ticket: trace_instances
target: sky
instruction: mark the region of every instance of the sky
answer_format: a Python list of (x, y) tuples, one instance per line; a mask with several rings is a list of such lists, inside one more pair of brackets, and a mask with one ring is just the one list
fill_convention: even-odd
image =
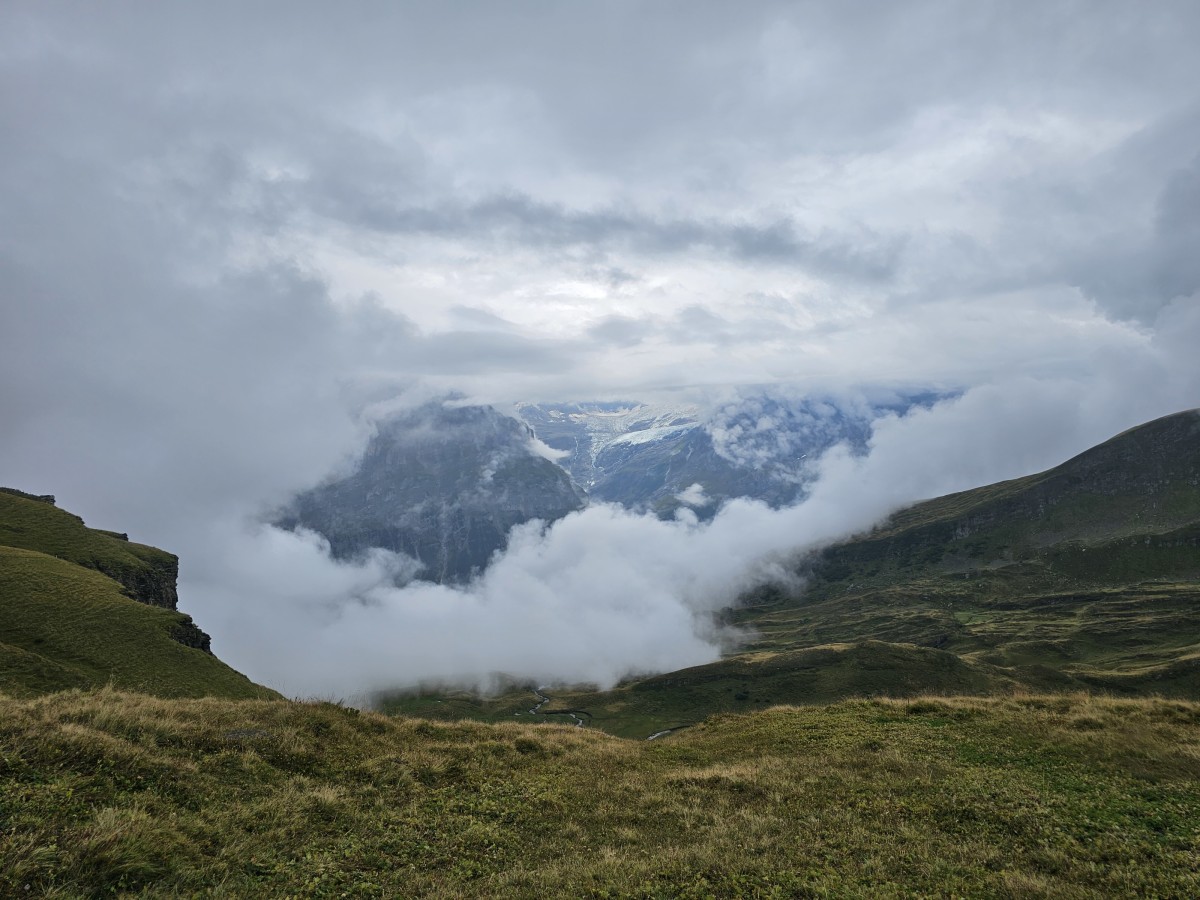
[[(616, 2), (599, 3), (4, 3), (0, 21), (0, 483), (58, 496), (65, 509), (181, 554), (181, 605), (213, 634), (216, 652), (246, 672), (296, 693), (340, 695), (423, 678), (477, 678), (529, 664), (528, 677), (599, 680), (711, 659), (721, 646), (702, 615), (799, 548), (864, 527), (904, 502), (1048, 467), (1138, 422), (1200, 403), (1200, 8), (1191, 2)], [(370, 413), (400, 396), (454, 391), (482, 403), (664, 397), (695, 403), (741, 391), (845, 392), (882, 384), (951, 392), (954, 400), (880, 423), (867, 458), (828, 457), (814, 502), (783, 512), (738, 504), (711, 524), (650, 522), (603, 506), (520, 538), (483, 581), (467, 590), (389, 587), (396, 559), (334, 564), (315, 537), (280, 534), (257, 523), (261, 513), (351, 460), (370, 434)], [(581, 628), (611, 637), (580, 650)]]

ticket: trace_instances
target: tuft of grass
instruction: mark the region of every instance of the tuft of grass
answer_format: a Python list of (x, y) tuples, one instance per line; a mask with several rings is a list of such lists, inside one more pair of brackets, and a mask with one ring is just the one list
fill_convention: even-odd
[(1200, 884), (1200, 705), (1191, 702), (1032, 695), (999, 699), (922, 697), (724, 714), (655, 742), (620, 740), (589, 729), (515, 724), (443, 723), (396, 718), (331, 705), (281, 701), (167, 700), (106, 690), (0, 701), (0, 895), (533, 897), (1054, 896), (1196, 896)]

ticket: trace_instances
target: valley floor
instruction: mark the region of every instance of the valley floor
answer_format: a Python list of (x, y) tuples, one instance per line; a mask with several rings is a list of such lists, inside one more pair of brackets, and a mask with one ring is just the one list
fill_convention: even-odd
[(282, 896), (581, 897), (1200, 896), (1200, 703), (1162, 700), (1109, 700), (1078, 696), (845, 701), (831, 706), (772, 708), (745, 715), (722, 715), (652, 742), (624, 740), (589, 729), (553, 725), (446, 723), (387, 717), (332, 705), (281, 701), (165, 700), (104, 690), (0, 701), (0, 896)]

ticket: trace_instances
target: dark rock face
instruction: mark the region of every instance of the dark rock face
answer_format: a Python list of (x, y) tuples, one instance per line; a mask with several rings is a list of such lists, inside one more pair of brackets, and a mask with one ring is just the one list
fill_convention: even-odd
[(210, 636), (196, 625), (190, 616), (186, 616), (172, 628), (171, 635), (172, 639), (186, 646), (212, 655)]
[(312, 529), (327, 538), (337, 558), (352, 558), (373, 547), (406, 553), (424, 565), (420, 577), (440, 582), (464, 581), (485, 567), (495, 552), (505, 547), (510, 528), (533, 519), (552, 521), (584, 506), (585, 497), (562, 468), (531, 450), (532, 433), (527, 426), (486, 406), (449, 407), (436, 401), (382, 423), (352, 475), (320, 486), (298, 496), (277, 522), (281, 527)]
[(775, 507), (787, 505), (802, 497), (803, 483), (799, 477), (784, 477), (766, 468), (739, 465), (717, 453), (710, 433), (699, 426), (661, 440), (643, 443), (616, 442), (605, 447), (596, 457), (597, 479), (591, 490), (591, 496), (635, 509), (648, 509), (660, 514), (670, 514), (681, 505), (676, 496), (694, 484), (700, 484), (711, 501), (698, 512), (713, 514), (721, 501), (735, 497), (749, 497), (762, 500)]
[(178, 557), (162, 553), (163, 559), (147, 560), (144, 566), (136, 568), (121, 568), (98, 563), (95, 568), (117, 581), (124, 587), (128, 596), (140, 602), (173, 610), (177, 610), (178, 600), (177, 590), (178, 568)]

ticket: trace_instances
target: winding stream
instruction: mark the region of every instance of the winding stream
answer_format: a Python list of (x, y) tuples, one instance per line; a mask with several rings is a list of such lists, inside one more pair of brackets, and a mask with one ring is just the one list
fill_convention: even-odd
[[(528, 710), (528, 715), (557, 716), (569, 716), (574, 722), (575, 727), (585, 727), (585, 719), (570, 710), (561, 711), (541, 712), (542, 708), (553, 699), (544, 694), (541, 687), (531, 689), (538, 702)], [(645, 738), (646, 741), (652, 741), (666, 736), (686, 726), (680, 726), (659, 731)]]
[(527, 712), (531, 715), (556, 716), (569, 716), (574, 722), (575, 727), (584, 727), (585, 720), (572, 711), (555, 711), (544, 713), (540, 711), (543, 706), (551, 701), (552, 698), (542, 693), (540, 686), (532, 691), (539, 702)]

